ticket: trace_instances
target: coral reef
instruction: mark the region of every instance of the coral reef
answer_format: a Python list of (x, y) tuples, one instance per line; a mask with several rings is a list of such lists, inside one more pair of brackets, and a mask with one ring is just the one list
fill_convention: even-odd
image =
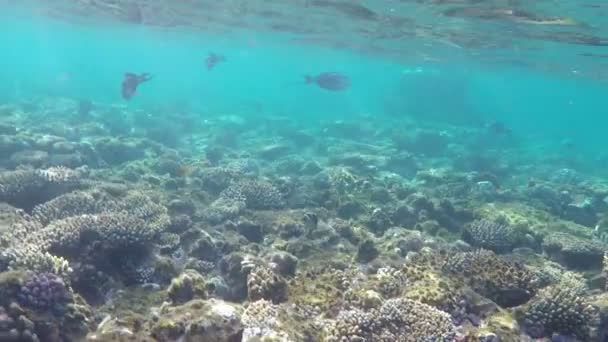
[(0, 200), (24, 209), (29, 209), (34, 205), (50, 199), (77, 186), (80, 179), (80, 172), (62, 167), (55, 167), (47, 169), (35, 169), (7, 171), (0, 174)]
[(186, 341), (206, 341), (229, 342), (240, 340), (243, 332), (243, 324), (241, 318), (241, 309), (230, 304), (216, 300), (205, 301), (199, 300), (193, 300), (181, 306), (168, 308), (164, 311), (161, 311), (161, 317), (158, 321), (151, 329), (151, 334), (157, 341), (164, 342), (174, 341), (182, 339)]
[(597, 327), (599, 327), (599, 312), (583, 297), (587, 286), (581, 278), (574, 276), (565, 276), (560, 282), (543, 290), (521, 310), (520, 319), (524, 329), (531, 336), (537, 338), (551, 336), (555, 333), (576, 337), (583, 341), (597, 340)]
[(454, 340), (456, 332), (449, 315), (430, 306), (406, 299), (389, 299), (379, 309), (369, 311), (353, 310), (341, 311), (336, 318), (328, 322), (325, 328), (325, 341), (359, 341), (363, 340), (386, 341), (450, 341)]
[(181, 274), (172, 280), (167, 290), (167, 297), (175, 304), (182, 304), (196, 298), (201, 298), (203, 299), (207, 297), (207, 292), (205, 279), (197, 272), (193, 270), (186, 270)]
[(273, 341), (294, 341), (287, 332), (283, 331), (282, 323), (279, 318), (280, 312), (280, 308), (268, 301), (264, 300), (259, 300), (249, 304), (246, 308), (242, 316), (242, 322), (244, 326), (242, 341), (254, 341), (259, 339)]
[(477, 142), (488, 138), (486, 129), (410, 123), (357, 118), (306, 125), (291, 117), (265, 117), (230, 115), (207, 116), (203, 126), (196, 109), (124, 107), (96, 102), (94, 107), (66, 99), (47, 98), (0, 106), (7, 119), (0, 126), (0, 226), (0, 341), (82, 341), (144, 341), (459, 341), (600, 340), (606, 323), (606, 233), (608, 184), (604, 180), (577, 168), (538, 160), (507, 141), (493, 142), (490, 148)]
[(72, 293), (65, 283), (62, 278), (54, 274), (46, 273), (40, 274), (32, 274), (25, 282), (22, 286), (17, 296), (21, 305), (34, 308), (41, 311), (50, 310), (61, 312), (65, 309), (62, 307), (72, 300)]
[(477, 292), (491, 299), (501, 306), (510, 307), (516, 306), (524, 303), (531, 298), (539, 287), (539, 281), (535, 274), (526, 268), (523, 264), (511, 261), (496, 255), (489, 251), (480, 250), (473, 252), (461, 252), (450, 256), (446, 261), (442, 269), (449, 274), (464, 277), (464, 281), (470, 285)]
[(512, 227), (507, 225), (483, 220), (477, 220), (468, 225), (463, 231), (463, 239), (468, 242), (473, 246), (490, 250), (497, 252), (509, 252), (514, 247), (516, 240), (515, 232)]
[(606, 246), (600, 243), (580, 238), (567, 233), (557, 232), (553, 232), (544, 237), (543, 244), (544, 251), (552, 258), (561, 263), (563, 263), (569, 267), (584, 269), (591, 268), (600, 268), (602, 264), (604, 254), (606, 250)]
[(2, 272), (0, 276), (0, 338), (7, 341), (41, 341), (64, 340), (81, 340), (89, 330), (92, 316), (89, 306), (76, 296), (62, 278), (54, 274), (25, 272)]
[(270, 209), (283, 207), (284, 201), (281, 194), (270, 182), (257, 180), (252, 180), (248, 181), (241, 181), (233, 183), (221, 192), (218, 199), (212, 203), (206, 214), (208, 220), (212, 222), (217, 223), (237, 216), (245, 209)]
[(274, 303), (279, 303), (287, 300), (287, 282), (282, 276), (266, 266), (258, 266), (249, 272), (247, 279), (248, 296), (249, 300), (254, 301), (262, 299), (270, 300)]

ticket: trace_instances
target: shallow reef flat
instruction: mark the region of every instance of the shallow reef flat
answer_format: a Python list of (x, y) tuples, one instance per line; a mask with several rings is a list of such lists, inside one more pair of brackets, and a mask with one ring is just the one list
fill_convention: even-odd
[(95, 102), (85, 113), (77, 101), (48, 97), (0, 105), (0, 341), (288, 341), (385, 342), (402, 341), (605, 341), (607, 318), (608, 183), (572, 159), (538, 152), (538, 147), (482, 127), (442, 126), (395, 119), (377, 120), (355, 117), (350, 120), (306, 124), (292, 118), (222, 115), (202, 118), (190, 110), (162, 109), (151, 111)]

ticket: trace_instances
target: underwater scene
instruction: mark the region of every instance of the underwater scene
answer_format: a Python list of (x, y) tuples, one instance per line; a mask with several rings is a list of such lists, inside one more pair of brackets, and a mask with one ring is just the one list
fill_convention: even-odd
[(597, 0), (61, 0), (0, 1), (0, 342), (325, 342), (608, 342), (608, 2)]

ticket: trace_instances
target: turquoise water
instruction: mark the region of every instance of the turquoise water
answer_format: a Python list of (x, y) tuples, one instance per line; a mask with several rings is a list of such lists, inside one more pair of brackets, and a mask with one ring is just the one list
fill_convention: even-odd
[[(154, 341), (295, 341), (497, 341), (608, 341), (608, 150), (608, 6), (601, 1), (431, 0), (24, 0), (16, 4), (0, 1), (0, 341), (116, 341), (120, 339)], [(138, 86), (134, 97), (125, 96), (124, 85), (139, 78), (126, 73), (153, 76)], [(341, 87), (321, 82), (326, 72), (336, 72), (350, 80)], [(212, 70), (205, 63), (211, 53), (226, 56)]]
[[(187, 27), (160, 27), (153, 25), (139, 25), (110, 20), (49, 18), (39, 12), (9, 9), (3, 16), (0, 43), (3, 49), (0, 71), (2, 100), (8, 102), (20, 97), (47, 95), (112, 103), (123, 103), (131, 107), (151, 108), (166, 105), (178, 105), (196, 108), (202, 118), (224, 115), (288, 116), (312, 124), (319, 120), (350, 119), (358, 117), (390, 123), (401, 118), (412, 117), (421, 122), (432, 121), (476, 126), (497, 120), (506, 123), (522, 138), (534, 143), (553, 146), (558, 153), (564, 140), (573, 141), (580, 155), (591, 161), (604, 151), (606, 119), (606, 82), (599, 77), (606, 66), (605, 60), (598, 58), (583, 65), (570, 59), (574, 51), (598, 54), (607, 53), (606, 46), (580, 46), (522, 39), (521, 46), (535, 45), (535, 49), (520, 52), (516, 41), (509, 47), (474, 50), (446, 41), (401, 40), (409, 55), (335, 48), (303, 43), (288, 33), (238, 29), (228, 32), (208, 32)], [(343, 93), (328, 92), (303, 83), (303, 75), (320, 73), (324, 71), (339, 71), (351, 76), (353, 86)], [(125, 71), (152, 73), (156, 79), (141, 86), (136, 98), (126, 103), (120, 96), (119, 87)], [(224, 54), (229, 60), (210, 72), (204, 69), (204, 60), (210, 51)], [(535, 31), (534, 25), (514, 27), (500, 24), (493, 28), (511, 33), (516, 29)], [(476, 56), (490, 56), (485, 62)], [(576, 17), (574, 13), (564, 13), (568, 17)], [(475, 17), (465, 19), (475, 23)]]

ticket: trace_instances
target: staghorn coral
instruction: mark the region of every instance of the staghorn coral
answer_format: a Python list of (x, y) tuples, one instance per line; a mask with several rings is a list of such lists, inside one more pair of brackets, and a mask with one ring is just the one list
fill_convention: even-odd
[(39, 272), (47, 272), (64, 276), (71, 274), (71, 269), (67, 260), (43, 251), (38, 247), (34, 245), (26, 245), (21, 246), (4, 251), (0, 255), (0, 263), (5, 265), (5, 269), (10, 270), (29, 270)]
[(543, 244), (543, 249), (550, 257), (556, 261), (564, 264), (569, 267), (585, 269), (590, 268), (600, 268), (602, 263), (606, 247), (600, 242), (583, 239), (567, 233), (559, 232), (553, 232), (544, 237)]
[(531, 337), (538, 338), (550, 336), (555, 333), (574, 336), (584, 341), (596, 340), (596, 328), (599, 324), (599, 311), (589, 303), (585, 297), (586, 286), (583, 279), (570, 273), (558, 283), (542, 290), (531, 302), (518, 310), (519, 319), (524, 329)]
[(207, 209), (204, 214), (206, 220), (212, 223), (219, 223), (225, 220), (236, 217), (246, 208), (246, 202), (243, 200), (235, 198), (235, 199), (220, 197), (210, 205)]
[(515, 232), (511, 226), (490, 221), (484, 220), (476, 220), (463, 229), (463, 239), (467, 242), (476, 247), (488, 249), (498, 253), (511, 251), (515, 243)]
[(283, 207), (284, 203), (281, 193), (269, 182), (261, 180), (249, 180), (247, 181), (241, 181), (232, 184), (220, 194), (220, 197), (231, 199), (238, 201), (244, 201), (248, 209), (270, 209)]
[(324, 341), (332, 342), (336, 341), (378, 341), (383, 342), (454, 341), (455, 335), (455, 328), (448, 314), (432, 307), (412, 300), (401, 298), (387, 300), (380, 308), (367, 311), (356, 309), (341, 311), (336, 318), (326, 323)]
[(46, 225), (53, 221), (73, 216), (88, 214), (94, 214), (106, 211), (117, 211), (117, 202), (109, 196), (99, 192), (94, 192), (74, 191), (57, 197), (47, 202), (35, 206), (32, 210), (32, 215), (39, 222)]
[(178, 234), (166, 232), (163, 232), (158, 235), (157, 244), (162, 252), (165, 253), (177, 251), (180, 247), (180, 237)]
[(381, 329), (380, 325), (374, 329), (374, 324), (379, 324), (375, 321), (375, 317), (370, 313), (355, 309), (353, 310), (341, 311), (335, 319), (327, 323), (324, 329), (325, 336), (323, 340), (327, 342), (351, 342), (373, 340), (373, 331)]
[(442, 268), (444, 272), (448, 275), (460, 277), (464, 283), (468, 284), (474, 290), (480, 294), (494, 301), (498, 304), (505, 307), (513, 307), (524, 303), (532, 297), (538, 288), (539, 283), (534, 273), (521, 264), (501, 257), (490, 251), (484, 250), (479, 250), (472, 252), (462, 252), (449, 255), (446, 260)]
[[(43, 222), (52, 221), (46, 225), (25, 214), (13, 215), (14, 222), (0, 241), (6, 248), (0, 254), (0, 267), (7, 269), (25, 269), (41, 272), (48, 272), (65, 275), (71, 271), (66, 260), (53, 254), (58, 252), (61, 256), (65, 250), (75, 251), (83, 245), (98, 241), (98, 247), (109, 248), (139, 246), (144, 246), (150, 242), (170, 224), (166, 207), (155, 202), (147, 196), (138, 192), (129, 193), (121, 200), (113, 200), (104, 194), (92, 199), (88, 194), (77, 192), (61, 196), (36, 207), (34, 213)], [(73, 213), (92, 212), (100, 213), (69, 216)], [(78, 199), (84, 199), (83, 207), (78, 206)]]
[[(72, 248), (78, 247), (82, 242), (100, 241), (104, 243), (106, 247), (120, 247), (146, 244), (169, 225), (169, 218), (165, 207), (154, 202), (149, 198), (137, 193), (125, 197), (124, 201), (107, 204), (102, 203), (85, 206), (82, 210), (111, 208), (116, 211), (104, 211), (98, 214), (86, 214), (71, 216), (53, 221), (29, 235), (21, 244), (37, 245), (46, 251), (51, 249)], [(46, 218), (53, 216), (68, 216), (60, 211), (64, 203), (69, 203), (66, 207), (75, 211), (74, 197), (67, 197), (59, 201), (53, 200), (38, 208), (45, 208), (36, 212)], [(82, 194), (75, 194), (77, 199)]]
[(212, 203), (210, 207), (206, 210), (205, 216), (208, 221), (216, 223), (238, 216), (244, 209), (268, 209), (279, 208), (284, 205), (284, 201), (280, 192), (269, 182), (260, 180), (246, 180), (233, 183), (221, 192), (218, 199)]
[(35, 232), (43, 226), (31, 216), (24, 211), (13, 207), (7, 204), (0, 204), (0, 248), (5, 248), (9, 247), (16, 241), (21, 241), (34, 232)]
[(243, 172), (238, 168), (229, 166), (227, 167), (219, 167), (205, 168), (200, 176), (202, 182), (203, 188), (213, 193), (218, 194), (225, 189), (231, 184), (239, 179), (242, 179), (244, 176)]
[(9, 171), (0, 173), (0, 201), (6, 202), (24, 209), (28, 209), (57, 195), (68, 191), (77, 186), (80, 180), (81, 175), (80, 171), (70, 169), (62, 167), (53, 167), (45, 170), (35, 169)]
[(43, 245), (34, 238), (34, 243), (27, 243), (26, 241), (36, 235), (42, 228), (41, 224), (23, 211), (6, 206), (3, 215), (3, 224), (0, 224), (0, 271), (11, 269), (23, 269), (41, 272), (49, 272), (57, 274), (65, 275), (70, 272), (69, 265), (65, 259), (50, 254), (43, 249)]
[(38, 238), (44, 245), (43, 246), (48, 249), (77, 248), (81, 242), (97, 241), (101, 241), (108, 247), (122, 247), (127, 246), (142, 245), (152, 240), (159, 231), (155, 229), (144, 220), (124, 212), (117, 213), (105, 213), (94, 215), (83, 215), (71, 217), (53, 222), (44, 228), (34, 236), (34, 239)]
[(463, 307), (464, 293), (463, 288), (464, 282), (456, 277), (447, 276), (443, 271), (442, 266), (445, 262), (445, 255), (424, 248), (421, 253), (411, 255), (401, 269), (395, 270), (391, 270), (389, 274), (385, 274), (385, 270), (379, 270), (376, 278), (383, 281), (380, 284), (382, 290), (390, 290), (389, 296), (394, 297), (401, 297), (411, 299), (429, 305), (446, 312), (454, 316), (461, 316), (462, 311), (467, 309)]
[(276, 305), (269, 301), (262, 299), (251, 303), (247, 306), (242, 316), (242, 322), (244, 326), (242, 341), (253, 341), (264, 338), (273, 341), (285, 341), (283, 342), (293, 341), (286, 332), (282, 331), (282, 323), (279, 318), (280, 313), (280, 308)]
[(270, 300), (274, 303), (282, 302), (287, 300), (287, 282), (283, 277), (267, 266), (258, 265), (248, 274), (247, 281), (248, 296), (251, 301), (256, 301), (262, 299)]

